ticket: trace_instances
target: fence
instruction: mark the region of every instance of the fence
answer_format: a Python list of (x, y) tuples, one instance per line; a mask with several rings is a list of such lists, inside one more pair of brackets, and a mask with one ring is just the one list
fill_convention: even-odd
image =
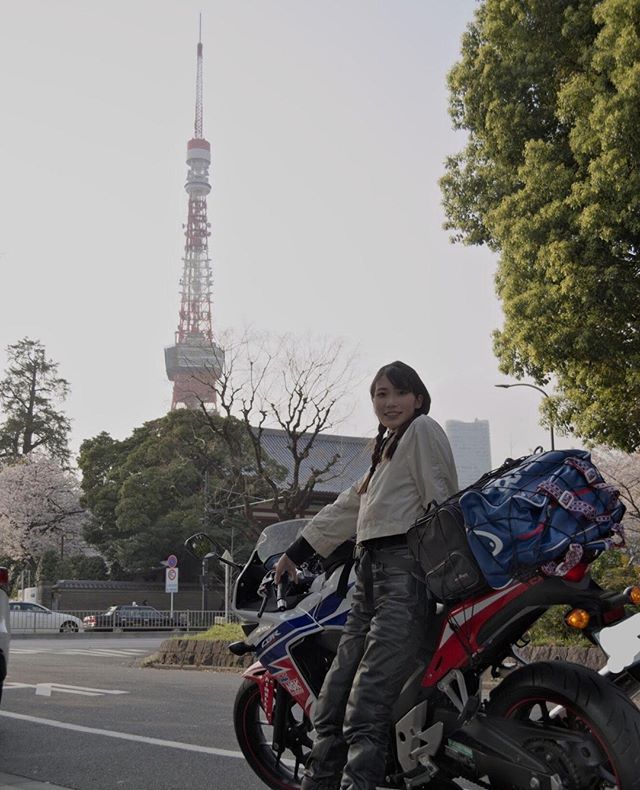
[(239, 622), (238, 617), (230, 612), (227, 618), (224, 611), (204, 610), (157, 610), (152, 607), (137, 605), (112, 607), (108, 610), (76, 610), (65, 612), (51, 611), (37, 604), (22, 602), (10, 602), (10, 625), (12, 634), (29, 634), (38, 633), (45, 634), (62, 633), (119, 631), (170, 631), (183, 632), (202, 631), (218, 624)]

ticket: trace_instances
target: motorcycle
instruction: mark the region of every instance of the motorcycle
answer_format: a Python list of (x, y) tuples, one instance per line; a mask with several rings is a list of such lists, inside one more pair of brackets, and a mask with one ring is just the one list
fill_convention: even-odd
[[(630, 698), (640, 693), (640, 613), (629, 613), (630, 605), (640, 605), (640, 587), (619, 592), (602, 589), (589, 575), (587, 562), (560, 578), (539, 575), (452, 605), (432, 604), (427, 623), (416, 623), (416, 628), (425, 628), (425, 650), (394, 705), (385, 779), (381, 787), (414, 790), (459, 786), (452, 780), (461, 778), (492, 789), (577, 790), (613, 788), (632, 790), (640, 789), (640, 711)], [(348, 614), (355, 581), (352, 544), (342, 546), (326, 561), (315, 556), (299, 570), (297, 578), (274, 585), (274, 565), (307, 521), (300, 519), (265, 527), (247, 563), (239, 567), (233, 593), (233, 609), (244, 624), (245, 638), (228, 646), (235, 655), (255, 654), (256, 662), (246, 670), (234, 704), (234, 728), (241, 749), (253, 771), (273, 790), (295, 790), (313, 742), (313, 710)], [(608, 660), (599, 672), (561, 660), (526, 663), (518, 652), (530, 627), (553, 605), (567, 605), (566, 623), (578, 628), (590, 643), (601, 646)], [(215, 558), (230, 564), (207, 535), (197, 532), (184, 545), (196, 558)], [(486, 694), (487, 678), (494, 687)]]

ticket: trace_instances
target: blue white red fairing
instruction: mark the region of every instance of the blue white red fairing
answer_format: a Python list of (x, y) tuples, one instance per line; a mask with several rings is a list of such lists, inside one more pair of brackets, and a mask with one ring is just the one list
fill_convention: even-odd
[[(310, 715), (316, 700), (316, 696), (296, 667), (291, 655), (291, 649), (304, 637), (330, 629), (343, 629), (349, 612), (355, 581), (355, 572), (352, 571), (345, 598), (336, 594), (340, 573), (334, 573), (326, 580), (323, 575), (315, 579), (308, 595), (294, 610), (281, 612), (266, 612), (262, 615), (260, 626), (251, 633), (246, 641), (254, 645), (257, 659), (266, 672), (260, 672), (255, 664), (244, 674), (264, 686), (263, 693), (267, 695), (273, 682), (283, 685), (304, 711)], [(237, 609), (241, 617), (250, 614)], [(255, 613), (251, 613), (251, 619), (255, 619)]]

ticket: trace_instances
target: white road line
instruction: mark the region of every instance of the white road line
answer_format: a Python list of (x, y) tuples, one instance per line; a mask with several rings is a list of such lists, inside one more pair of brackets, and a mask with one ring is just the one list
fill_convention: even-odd
[(86, 648), (86, 651), (91, 652), (98, 652), (111, 655), (136, 654), (142, 654), (148, 652), (147, 650), (143, 649), (133, 649), (135, 648), (127, 649), (123, 648), (123, 649), (94, 648)]
[(104, 650), (97, 648), (95, 649), (75, 650), (71, 649), (60, 651), (60, 654), (65, 655), (73, 655), (84, 656), (86, 655), (104, 657), (135, 657), (142, 653), (146, 653), (148, 651), (130, 651), (122, 650), (118, 651), (112, 650)]
[(11, 648), (11, 655), (55, 654), (58, 655), (79, 655), (116, 656), (135, 656), (148, 653), (150, 651), (143, 649), (106, 649), (98, 648), (70, 648), (61, 650), (43, 649), (21, 649)]
[(187, 751), (202, 753), (225, 757), (245, 759), (241, 752), (222, 749), (155, 738), (84, 726), (0, 710), (0, 716), (77, 732), (100, 735), (113, 738), (172, 748)]

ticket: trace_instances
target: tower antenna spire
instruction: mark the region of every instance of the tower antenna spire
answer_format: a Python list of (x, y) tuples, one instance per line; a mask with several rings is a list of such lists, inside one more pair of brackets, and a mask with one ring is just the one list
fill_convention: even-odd
[(200, 12), (199, 21), (199, 38), (197, 46), (197, 62), (196, 85), (196, 99), (195, 112), (194, 139), (203, 139), (203, 67), (202, 69), (203, 59), (202, 30), (202, 15)]
[(180, 280), (180, 305), (178, 326), (174, 345), (165, 349), (165, 361), (168, 378), (173, 382), (172, 409), (176, 408), (181, 404), (189, 408), (197, 408), (204, 404), (216, 405), (215, 385), (220, 376), (225, 354), (213, 341), (211, 300), (212, 273), (208, 249), (208, 239), (211, 234), (207, 214), (207, 197), (210, 192), (209, 169), (211, 161), (210, 143), (203, 137), (203, 79), (202, 15), (200, 13), (197, 53), (196, 98), (194, 136), (187, 144), (187, 161), (188, 169), (185, 187), (188, 196), (188, 214), (186, 226), (182, 276)]

